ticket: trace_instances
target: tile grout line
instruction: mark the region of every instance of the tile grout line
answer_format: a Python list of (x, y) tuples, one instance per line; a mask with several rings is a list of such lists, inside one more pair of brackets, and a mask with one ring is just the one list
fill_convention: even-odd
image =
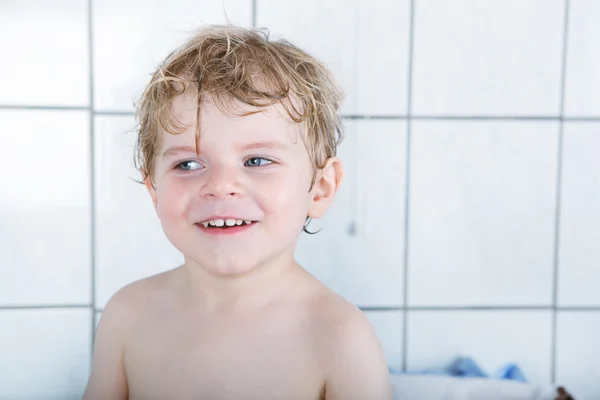
[(42, 304), (26, 305), (8, 305), (0, 306), (0, 311), (26, 310), (38, 310), (53, 309), (51, 310), (60, 309), (88, 309), (92, 308), (92, 305), (88, 303), (89, 304), (50, 304), (46, 305)]
[(259, 0), (252, 0), (252, 27), (255, 28), (256, 28), (256, 20), (257, 2)]
[[(432, 312), (447, 311), (451, 312), (456, 311), (550, 311), (554, 309), (551, 305), (544, 306), (528, 305), (519, 305), (513, 306), (507, 305), (505, 306), (357, 306), (363, 311), (371, 312), (400, 311), (415, 311)], [(583, 310), (589, 310), (594, 308), (580, 308)], [(600, 306), (595, 308), (599, 310), (600, 310)]]
[[(403, 311), (420, 312), (462, 312), (475, 311), (479, 312), (490, 311), (506, 312), (517, 311), (529, 312), (534, 311), (546, 311), (573, 312), (600, 312), (600, 305), (592, 306), (559, 306), (547, 305), (543, 306), (535, 305), (522, 305), (458, 306), (415, 306), (409, 307), (401, 306), (364, 306), (356, 305), (359, 309), (365, 312), (399, 312)], [(20, 305), (8, 305), (0, 306), (0, 311), (22, 310), (61, 309), (89, 309), (93, 306), (89, 303), (82, 303), (80, 304), (42, 304)], [(94, 308), (92, 312), (97, 313), (103, 312), (104, 308)]]
[(95, 139), (94, 118), (94, 76), (93, 53), (93, 0), (88, 0), (88, 19), (87, 23), (88, 31), (88, 35), (89, 89), (89, 109), (90, 159), (90, 286), (91, 308), (90, 332), (91, 342), (89, 366), (91, 368), (95, 338), (95, 314), (96, 304), (95, 299), (96, 295), (95, 290), (95, 260), (96, 256), (95, 239), (95, 225), (96, 221), (95, 214), (96, 210), (95, 195), (95, 148), (94, 143)]
[(65, 106), (57, 105), (38, 105), (32, 104), (28, 105), (10, 104), (0, 104), (0, 110), (23, 110), (46, 111), (90, 111), (90, 106), (75, 106), (63, 105)]
[[(558, 121), (577, 122), (600, 122), (600, 116), (574, 116), (570, 117), (552, 116), (529, 116), (507, 115), (420, 115), (409, 115), (379, 114), (346, 114), (341, 117), (348, 120), (418, 120), (426, 121), (428, 120), (439, 121), (490, 121), (494, 122), (511, 121), (545, 121), (554, 122)], [(64, 106), (36, 105), (0, 104), (0, 110), (41, 111), (89, 111), (95, 116), (135, 116), (135, 111), (119, 110), (97, 110), (87, 106)]]
[(409, 206), (410, 174), (410, 155), (411, 133), (412, 121), (411, 117), (412, 109), (412, 77), (413, 59), (414, 25), (415, 0), (410, 0), (409, 7), (409, 37), (407, 83), (407, 114), (408, 118), (406, 122), (405, 163), (405, 195), (404, 214), (405, 218), (404, 225), (404, 253), (403, 262), (404, 266), (403, 273), (403, 312), (402, 319), (403, 323), (402, 330), (402, 359), (401, 372), (407, 372), (408, 333), (408, 280), (409, 276), (408, 265), (409, 223)]
[(560, 84), (560, 114), (558, 138), (557, 164), (556, 177), (555, 213), (553, 267), (552, 319), (551, 354), (551, 381), (554, 385), (556, 381), (557, 359), (557, 341), (558, 319), (558, 287), (559, 265), (560, 224), (561, 210), (562, 159), (563, 155), (564, 129), (564, 115), (565, 103), (566, 81), (566, 70), (568, 46), (569, 12), (569, 0), (565, 0), (564, 7), (563, 36)]

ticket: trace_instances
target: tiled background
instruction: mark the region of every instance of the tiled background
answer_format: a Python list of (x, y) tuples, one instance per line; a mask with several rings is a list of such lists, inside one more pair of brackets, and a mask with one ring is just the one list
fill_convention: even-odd
[(95, 322), (109, 296), (128, 282), (178, 265), (182, 259), (163, 236), (144, 188), (133, 181), (132, 148), (134, 141), (133, 105), (155, 64), (202, 23), (231, 23), (269, 28), (274, 38), (284, 36), (329, 63), (349, 95), (344, 110), (347, 138), (340, 151), (348, 176), (331, 214), (314, 225), (324, 227), (320, 235), (302, 237), (297, 258), (323, 282), (362, 308), (376, 327), (392, 369), (409, 370), (443, 367), (457, 355), (471, 355), (490, 372), (511, 360), (519, 364), (533, 383), (563, 383), (581, 399), (600, 399), (600, 113), (600, 2), (593, 0), (223, 0), (1, 0), (0, 11), (0, 399), (67, 399), (80, 397), (88, 376)]

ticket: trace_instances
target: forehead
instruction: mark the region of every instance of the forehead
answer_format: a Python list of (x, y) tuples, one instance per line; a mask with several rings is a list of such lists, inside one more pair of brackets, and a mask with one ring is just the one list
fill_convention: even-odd
[(282, 104), (276, 104), (268, 107), (258, 108), (234, 99), (224, 101), (218, 100), (209, 95), (203, 96), (201, 103), (197, 103), (196, 93), (185, 93), (174, 98), (171, 109), (172, 115), (177, 123), (186, 127), (182, 135), (163, 135), (166, 143), (178, 142), (195, 138), (197, 127), (196, 123), (199, 116), (200, 142), (226, 141), (245, 142), (255, 140), (276, 140), (291, 146), (305, 143), (303, 124), (292, 121), (285, 108)]

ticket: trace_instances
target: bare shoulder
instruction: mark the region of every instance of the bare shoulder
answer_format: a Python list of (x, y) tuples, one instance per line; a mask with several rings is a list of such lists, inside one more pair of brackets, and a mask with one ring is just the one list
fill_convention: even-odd
[(128, 399), (128, 387), (124, 359), (126, 343), (137, 322), (143, 318), (148, 307), (148, 300), (166, 288), (169, 277), (169, 273), (162, 273), (129, 284), (119, 290), (109, 299), (102, 312), (96, 331), (91, 372), (84, 396), (84, 400), (103, 399)]
[[(126, 317), (130, 325), (136, 321), (136, 317), (142, 317), (144, 310), (149, 308), (153, 302), (164, 300), (165, 295), (169, 292), (169, 287), (172, 276), (176, 270), (170, 270), (141, 279), (128, 284), (117, 291), (109, 300), (104, 308), (100, 322), (104, 319), (109, 323), (116, 319)], [(121, 321), (127, 325), (126, 321)]]
[(325, 387), (325, 399), (329, 400), (344, 399), (392, 399), (392, 392), (388, 368), (378, 337), (371, 323), (361, 310), (336, 294), (329, 292), (319, 296), (314, 308), (315, 318), (319, 321), (318, 328), (319, 341), (327, 372)]
[(375, 331), (369, 320), (361, 310), (351, 303), (334, 293), (328, 293), (321, 296), (314, 302), (314, 307), (315, 319), (319, 321), (319, 332), (323, 342), (330, 348), (340, 350), (345, 350), (347, 345), (367, 347), (378, 353), (382, 351)]

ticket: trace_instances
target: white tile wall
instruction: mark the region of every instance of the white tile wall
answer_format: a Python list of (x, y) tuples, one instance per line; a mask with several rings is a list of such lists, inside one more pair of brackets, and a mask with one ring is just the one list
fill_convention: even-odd
[[(555, 232), (560, 120), (526, 121), (536, 116), (559, 117), (566, 0), (488, 0), (341, 1), (207, 0), (192, 1), (86, 0), (0, 2), (0, 53), (4, 55), (0, 77), (0, 398), (79, 399), (88, 374), (94, 311), (96, 323), (100, 310), (57, 308), (61, 305), (92, 305), (101, 310), (109, 297), (127, 282), (176, 266), (182, 259), (164, 237), (145, 189), (131, 179), (139, 177), (131, 165), (135, 123), (129, 115), (150, 73), (165, 56), (200, 24), (229, 21), (250, 27), (255, 10), (257, 26), (267, 26), (275, 38), (283, 36), (323, 60), (331, 68), (348, 94), (343, 113), (373, 116), (404, 115), (410, 107), (414, 114), (430, 116), (437, 121), (412, 120), (410, 127), (404, 119), (346, 120), (349, 135), (340, 152), (348, 174), (330, 214), (310, 227), (323, 229), (317, 236), (302, 236), (296, 255), (309, 271), (355, 304), (389, 311), (365, 310), (381, 340), (390, 368), (399, 369), (406, 360), (410, 370), (443, 367), (457, 355), (471, 355), (489, 372), (508, 362), (515, 361), (534, 382), (551, 380)], [(594, 282), (599, 281), (600, 169), (598, 153), (600, 132), (600, 35), (597, 22), (600, 8), (594, 0), (569, 0), (564, 109), (566, 117), (595, 117), (593, 122), (565, 122), (562, 158), (557, 291), (559, 306), (600, 306)], [(559, 312), (556, 354), (557, 383), (565, 384), (579, 398), (599, 398), (597, 360), (600, 355), (597, 312)], [(441, 310), (446, 307), (490, 306), (496, 308), (536, 304), (548, 310)], [(83, 111), (27, 111), (31, 107), (80, 107)], [(403, 341), (403, 306), (409, 306), (407, 342)], [(93, 70), (90, 65), (88, 12), (91, 18)], [(405, 239), (408, 243), (408, 282), (404, 282)], [(478, 120), (453, 121), (439, 116), (476, 116)], [(90, 110), (90, 71), (93, 71), (94, 109)], [(412, 306), (437, 306), (439, 311), (413, 311)], [(93, 211), (89, 200), (92, 177), (96, 196)], [(410, 160), (409, 181), (405, 182), (407, 152)], [(409, 215), (405, 216), (405, 196), (409, 195)], [(9, 309), (46, 305), (47, 309)], [(94, 261), (90, 243), (94, 232)], [(97, 296), (90, 300), (92, 283)]]
[(139, 98), (145, 85), (149, 82), (151, 74), (158, 65), (175, 47), (180, 45), (191, 36), (197, 28), (207, 24), (223, 24), (227, 21), (240, 25), (251, 26), (252, 6), (251, 0), (172, 0), (167, 2), (160, 0), (145, 1), (141, 0), (104, 0), (93, 2), (94, 23), (93, 27), (94, 43), (94, 65), (95, 107), (100, 110), (133, 110), (133, 105)]
[(600, 293), (597, 286), (600, 280), (600, 122), (590, 123), (573, 122), (565, 124), (564, 131), (563, 160), (561, 186), (561, 208), (559, 254), (559, 303), (566, 306), (587, 305), (600, 305)]
[(406, 0), (381, 0), (374, 2), (366, 0), (330, 0), (326, 1), (314, 0), (295, 1), (291, 0), (259, 0), (257, 4), (257, 27), (268, 27), (274, 38), (283, 37), (322, 60), (332, 71), (348, 95), (342, 110), (348, 114), (406, 114), (407, 102), (407, 85), (410, 1)]
[[(298, 261), (327, 285), (351, 301), (362, 306), (399, 305), (403, 304), (403, 284), (404, 232), (406, 125), (405, 121), (346, 121), (346, 137), (339, 150), (339, 156), (345, 167), (345, 176), (337, 196), (331, 209), (322, 221), (316, 220), (309, 226), (309, 230), (322, 229), (317, 235), (301, 235), (296, 254)], [(355, 228), (355, 234), (350, 233)]]
[(552, 301), (553, 258), (558, 134), (559, 124), (554, 122), (416, 121), (412, 123), (410, 179), (410, 215), (408, 263), (409, 273), (409, 305), (550, 305)]
[(87, 309), (46, 309), (42, 310), (0, 310), (0, 399), (28, 399), (70, 400), (81, 399), (88, 376), (91, 347), (91, 311)]
[(565, 116), (600, 116), (600, 39), (600, 25), (598, 21), (600, 17), (600, 3), (593, 0), (569, 0), (568, 44), (566, 70), (565, 105)]
[(183, 257), (166, 239), (148, 193), (144, 185), (136, 182), (141, 180), (141, 174), (134, 168), (133, 158), (136, 135), (134, 118), (122, 117), (96, 117), (94, 142), (95, 160), (96, 226), (96, 274), (95, 278), (96, 290), (96, 306), (102, 309), (108, 300), (118, 289), (133, 281), (177, 266), (183, 263)]
[(402, 367), (403, 353), (403, 331), (404, 327), (403, 320), (403, 312), (399, 311), (367, 311), (365, 314), (375, 329), (384, 352), (386, 356), (386, 360), (390, 368), (395, 371), (401, 371)]
[(598, 360), (600, 356), (600, 348), (597, 343), (600, 336), (600, 312), (573, 311), (575, 312), (559, 312), (558, 317), (556, 366), (557, 372), (557, 381), (566, 386), (576, 399), (600, 399), (600, 385), (598, 379), (600, 375), (600, 364)]
[(415, 4), (412, 112), (418, 115), (558, 115), (560, 102), (560, 86), (564, 9), (564, 0), (488, 0), (484, 2), (473, 0), (417, 0)]
[(407, 348), (407, 367), (409, 371), (421, 371), (425, 369), (447, 368), (458, 357), (472, 357), (486, 373), (493, 374), (508, 363), (515, 363), (521, 368), (529, 381), (542, 384), (551, 381), (552, 315), (551, 311), (464, 311), (409, 311), (408, 317)]
[(77, 0), (54, 0), (50, 2), (42, 0), (0, 1), (0, 54), (2, 54), (2, 73), (0, 73), (0, 104), (21, 105), (61, 105), (80, 106), (89, 104), (89, 73), (87, 7), (87, 1)]
[(0, 305), (83, 304), (90, 303), (90, 168), (89, 113), (82, 111), (62, 111), (0, 110), (0, 187), (4, 188), (0, 195)]

